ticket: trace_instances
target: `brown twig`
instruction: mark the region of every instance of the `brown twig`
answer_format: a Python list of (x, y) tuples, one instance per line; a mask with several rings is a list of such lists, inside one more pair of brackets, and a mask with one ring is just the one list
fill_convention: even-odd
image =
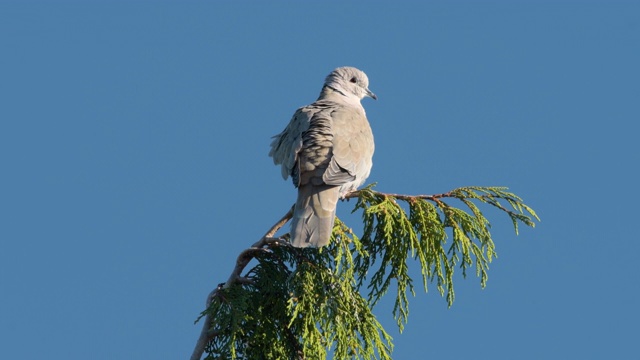
[[(389, 193), (384, 193), (376, 191), (370, 190), (369, 191), (376, 195), (391, 197), (398, 199), (405, 200), (409, 201), (417, 198), (431, 200), (450, 197), (457, 197), (450, 192), (438, 194), (428, 195), (408, 195)], [(359, 197), (361, 190), (357, 190), (346, 194), (343, 199), (348, 199), (352, 198)]]
[[(420, 199), (431, 200), (437, 203), (442, 204), (438, 199), (447, 198), (465, 198), (462, 196), (453, 194), (453, 192), (449, 192), (437, 194), (429, 195), (408, 195), (389, 193), (384, 193), (372, 190), (368, 190), (377, 195), (387, 197), (393, 197), (393, 198), (407, 201), (411, 201), (416, 199)], [(520, 216), (516, 212), (508, 209), (498, 203), (494, 201), (485, 200), (486, 203), (495, 207), (505, 212), (511, 216)], [(361, 190), (357, 190), (346, 194), (343, 199), (348, 199), (352, 198), (359, 197)], [(495, 196), (487, 195), (481, 195), (477, 198), (484, 199), (493, 199)], [(506, 196), (502, 198), (507, 199)]]

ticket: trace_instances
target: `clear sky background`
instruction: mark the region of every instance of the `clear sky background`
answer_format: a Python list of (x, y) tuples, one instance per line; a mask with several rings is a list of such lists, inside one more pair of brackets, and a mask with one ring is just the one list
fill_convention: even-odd
[[(201, 327), (193, 324), (211, 288), (227, 279), (238, 253), (258, 239), (293, 203), (296, 191), (267, 157), (271, 136), (283, 130), (296, 108), (317, 99), (324, 77), (335, 67), (349, 65), (364, 69), (379, 100), (363, 100), (377, 142), (370, 182), (378, 182), (377, 190), (409, 194), (439, 193), (464, 185), (508, 186), (538, 212), (543, 222), (516, 237), (507, 217), (489, 211), (499, 258), (492, 263), (487, 289), (481, 290), (478, 278), (456, 279), (456, 301), (450, 310), (434, 288), (411, 299), (411, 313), (404, 334), (398, 334), (387, 304), (376, 309), (379, 318), (395, 339), (394, 359), (436, 358), (441, 359), (617, 359), (637, 357), (640, 287), (637, 274), (640, 243), (637, 228), (640, 152), (637, 138), (640, 115), (640, 4), (636, 2), (456, 2), (372, 3), (142, 2), (0, 2), (0, 359), (183, 359), (189, 357)], [(338, 216), (347, 216), (354, 202), (339, 204)]]

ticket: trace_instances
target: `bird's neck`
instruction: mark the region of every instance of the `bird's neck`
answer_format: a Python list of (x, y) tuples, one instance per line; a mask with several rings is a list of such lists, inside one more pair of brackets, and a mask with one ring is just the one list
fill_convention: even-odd
[(334, 101), (340, 103), (345, 103), (361, 107), (360, 99), (355, 95), (344, 92), (328, 85), (324, 85), (318, 98), (318, 100), (327, 100)]

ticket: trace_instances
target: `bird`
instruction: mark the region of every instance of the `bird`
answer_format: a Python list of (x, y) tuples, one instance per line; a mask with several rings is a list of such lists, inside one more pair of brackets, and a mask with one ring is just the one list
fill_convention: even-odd
[(338, 67), (326, 77), (319, 96), (315, 102), (297, 109), (287, 126), (280, 134), (273, 136), (269, 154), (275, 165), (281, 165), (281, 174), (285, 180), (290, 176), (298, 192), (291, 221), (290, 243), (295, 247), (301, 248), (312, 247), (320, 248), (328, 244), (332, 233), (338, 200), (362, 185), (371, 173), (373, 153), (375, 148), (373, 134), (361, 101), (365, 96), (377, 100), (377, 96), (370, 90), (368, 76), (362, 71), (353, 67)]

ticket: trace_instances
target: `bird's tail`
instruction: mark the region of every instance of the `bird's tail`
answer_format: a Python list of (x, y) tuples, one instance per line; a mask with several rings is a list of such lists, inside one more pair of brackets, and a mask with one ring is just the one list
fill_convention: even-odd
[(331, 236), (336, 212), (336, 208), (339, 197), (339, 186), (305, 184), (298, 188), (298, 197), (295, 206), (291, 226), (291, 242), (294, 247), (321, 247), (328, 244)]

